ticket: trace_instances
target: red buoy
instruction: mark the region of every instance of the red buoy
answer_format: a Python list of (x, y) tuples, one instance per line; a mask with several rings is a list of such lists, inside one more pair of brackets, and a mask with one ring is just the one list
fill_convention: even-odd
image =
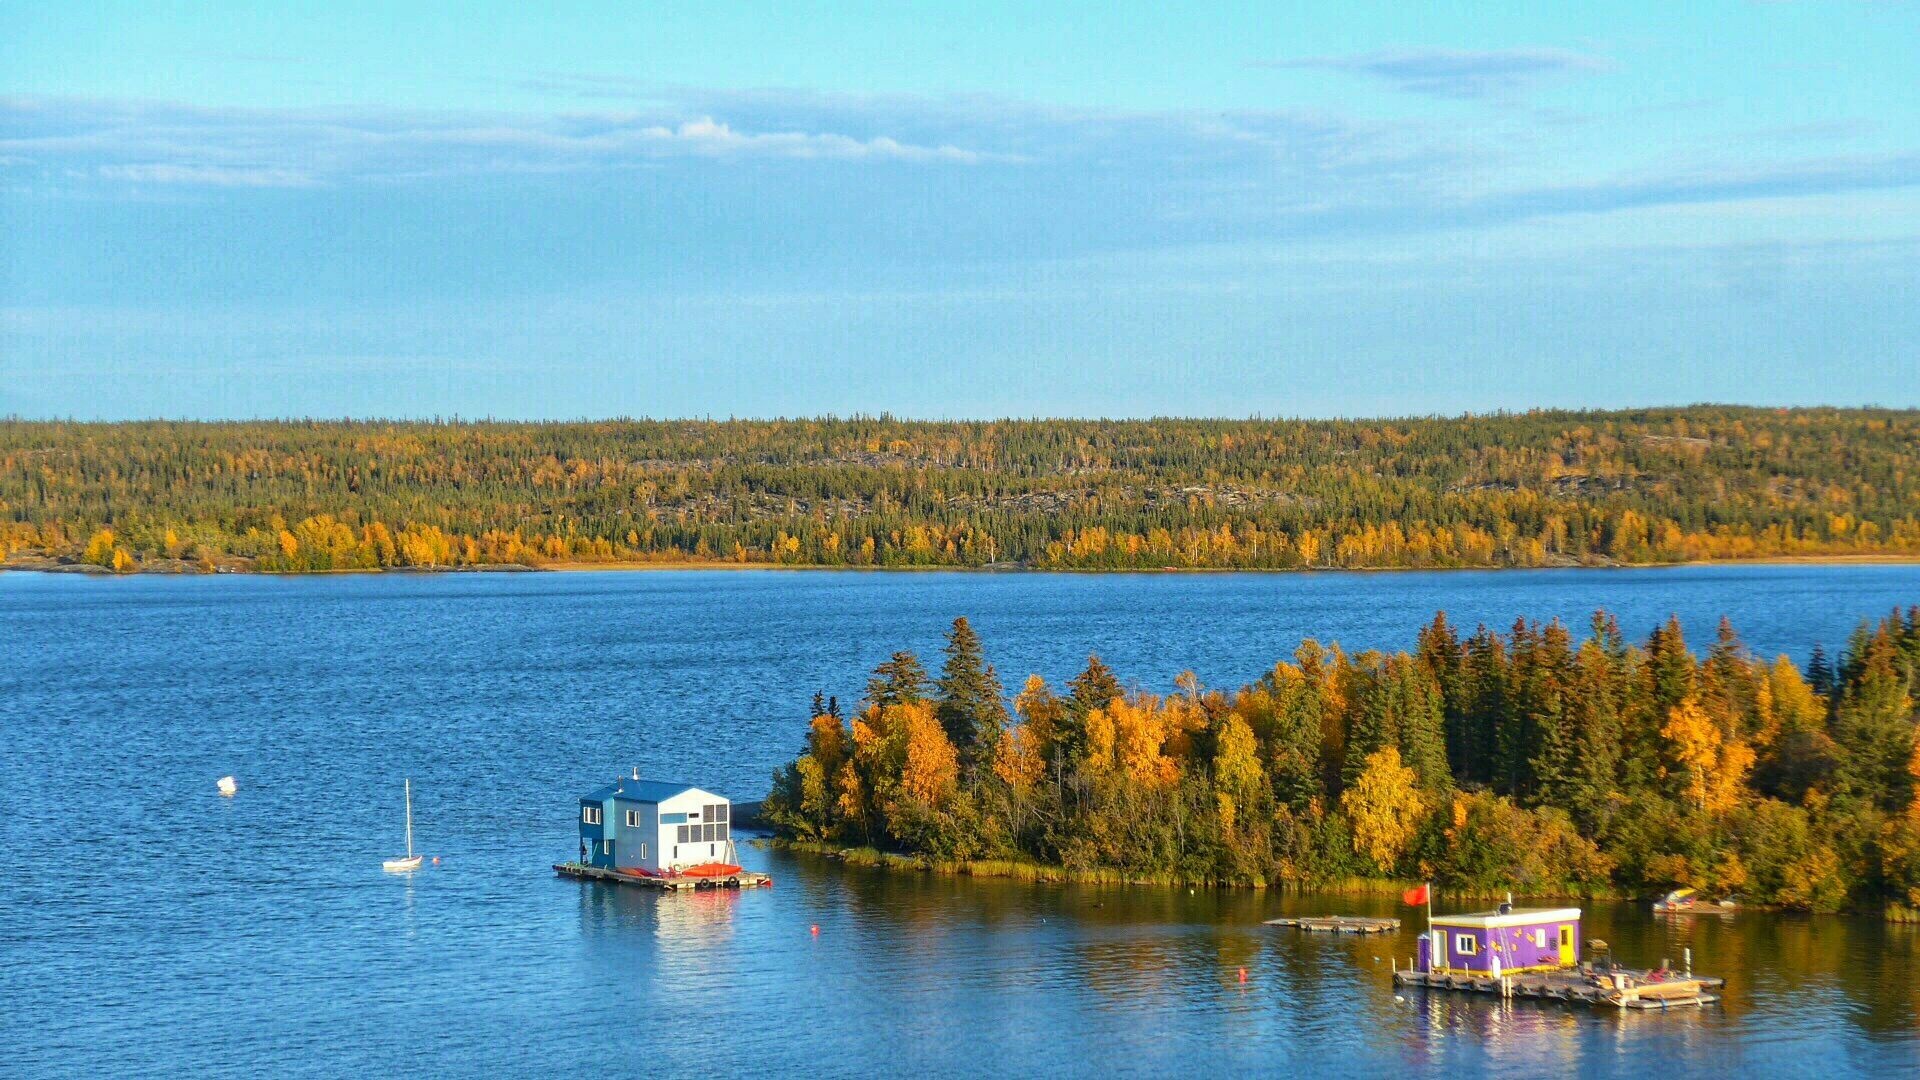
[(1238, 969), (1238, 981), (1241, 983), (1246, 983), (1248, 979), (1246, 968), (1242, 967)]
[(811, 926), (811, 934), (814, 936), (818, 936), (820, 932), (818, 925), (815, 924)]

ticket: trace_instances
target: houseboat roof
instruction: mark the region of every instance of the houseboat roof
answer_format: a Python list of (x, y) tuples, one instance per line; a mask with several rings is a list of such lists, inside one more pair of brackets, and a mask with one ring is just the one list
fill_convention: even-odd
[(1504, 913), (1497, 910), (1488, 912), (1434, 915), (1431, 920), (1433, 925), (1474, 928), (1496, 928), (1579, 920), (1582, 911), (1577, 908), (1514, 908)]
[(603, 802), (608, 799), (619, 799), (624, 801), (644, 803), (659, 803), (688, 792), (701, 791), (705, 794), (712, 794), (689, 784), (676, 782), (624, 779), (613, 784), (604, 786), (582, 796), (583, 801)]

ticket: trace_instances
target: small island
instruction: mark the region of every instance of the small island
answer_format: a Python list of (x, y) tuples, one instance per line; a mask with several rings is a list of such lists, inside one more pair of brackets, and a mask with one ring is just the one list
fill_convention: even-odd
[(1611, 616), (1599, 611), (1581, 638), (1558, 622), (1462, 633), (1441, 614), (1418, 632), (1414, 652), (1353, 654), (1310, 639), (1255, 682), (1235, 690), (1207, 688), (1189, 673), (1166, 695), (1130, 688), (1096, 656), (1061, 689), (1033, 675), (1007, 705), (1000, 680), (967, 619), (955, 620), (937, 678), (912, 653), (897, 653), (874, 672), (856, 712), (817, 696), (803, 754), (778, 772), (764, 811), (782, 843), (870, 863), (1025, 878), (1386, 891), (1411, 878), (1467, 894), (1650, 896), (1680, 885), (1758, 905), (1816, 911), (1882, 907), (1897, 919), (1920, 907), (1920, 755), (1912, 690), (1920, 664), (1920, 606), (1859, 628), (1836, 659), (1815, 648), (1807, 668), (1751, 655), (1726, 621), (1703, 658), (1690, 651), (1676, 619), (1630, 645)]

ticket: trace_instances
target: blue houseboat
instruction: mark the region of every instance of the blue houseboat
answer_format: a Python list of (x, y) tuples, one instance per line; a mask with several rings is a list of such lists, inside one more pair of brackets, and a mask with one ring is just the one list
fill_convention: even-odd
[(579, 828), (581, 863), (596, 869), (648, 875), (669, 875), (724, 867), (727, 872), (737, 871), (731, 834), (731, 807), (728, 799), (688, 784), (639, 780), (637, 774), (591, 792), (580, 799)]

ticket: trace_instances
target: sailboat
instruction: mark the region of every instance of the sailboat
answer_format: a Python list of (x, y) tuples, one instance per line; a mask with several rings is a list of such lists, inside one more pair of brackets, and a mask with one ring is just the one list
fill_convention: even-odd
[(408, 872), (418, 869), (422, 864), (423, 856), (414, 853), (412, 839), (410, 778), (405, 781), (406, 813), (406, 840), (407, 854), (403, 857), (392, 858), (383, 861), (383, 870), (391, 872)]

